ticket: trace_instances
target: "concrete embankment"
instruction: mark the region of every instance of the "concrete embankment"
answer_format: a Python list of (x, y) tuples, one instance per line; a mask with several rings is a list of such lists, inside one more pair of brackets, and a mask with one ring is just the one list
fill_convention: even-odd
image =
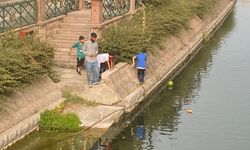
[[(87, 97), (88, 100), (94, 100), (101, 104), (105, 104), (97, 107), (86, 108), (86, 106), (79, 106), (78, 109), (68, 109), (68, 111), (72, 111), (76, 113), (80, 116), (81, 120), (87, 127), (108, 128), (118, 121), (123, 114), (130, 112), (140, 105), (141, 102), (166, 80), (170, 78), (186, 66), (189, 61), (194, 57), (204, 43), (221, 25), (233, 9), (236, 0), (220, 0), (214, 9), (212, 14), (208, 14), (201, 18), (196, 15), (189, 23), (188, 28), (176, 36), (170, 37), (163, 42), (161, 48), (155, 47), (154, 52), (149, 54), (148, 63), (149, 67), (146, 74), (146, 83), (142, 86), (138, 84), (135, 68), (126, 63), (121, 63), (117, 64), (114, 70), (105, 72), (103, 77), (104, 83), (101, 87), (91, 89), (81, 90), (80, 96)], [(39, 116), (39, 112), (46, 108), (52, 108), (61, 102), (61, 88), (47, 80), (46, 82), (42, 82), (31, 87), (18, 95), (10, 103), (6, 104), (10, 108), (0, 118), (1, 119), (0, 130), (0, 149), (5, 147), (23, 137), (28, 133), (38, 127)], [(23, 98), (23, 102), (19, 100)], [(27, 107), (29, 109), (21, 109)], [(85, 114), (91, 114), (88, 116)], [(99, 113), (101, 117), (98, 116)]]

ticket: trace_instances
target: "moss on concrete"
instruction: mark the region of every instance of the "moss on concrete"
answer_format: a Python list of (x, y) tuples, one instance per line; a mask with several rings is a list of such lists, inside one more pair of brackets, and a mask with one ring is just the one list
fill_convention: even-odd
[(73, 94), (69, 91), (63, 91), (63, 98), (65, 98), (64, 105), (75, 104), (79, 104), (89, 106), (97, 106), (98, 104), (94, 101), (89, 101), (80, 96), (76, 94)]

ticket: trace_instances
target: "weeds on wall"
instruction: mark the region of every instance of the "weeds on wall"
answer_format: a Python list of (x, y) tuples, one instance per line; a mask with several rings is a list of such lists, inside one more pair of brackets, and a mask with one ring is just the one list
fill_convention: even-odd
[(65, 98), (64, 105), (77, 104), (89, 106), (96, 106), (99, 104), (94, 101), (89, 101), (80, 96), (76, 94), (73, 94), (69, 91), (65, 90), (64, 92), (63, 90), (63, 98)]

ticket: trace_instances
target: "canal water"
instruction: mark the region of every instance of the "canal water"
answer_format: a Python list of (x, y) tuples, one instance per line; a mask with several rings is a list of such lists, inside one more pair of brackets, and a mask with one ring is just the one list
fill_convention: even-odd
[[(204, 47), (190, 63), (174, 80), (174, 86), (172, 90), (165, 85), (149, 100), (151, 102), (149, 106), (144, 108), (132, 123), (127, 125), (119, 134), (112, 138), (106, 149), (112, 150), (212, 150), (247, 150), (250, 146), (250, 46), (250, 1), (243, 0), (238, 2), (234, 11), (213, 38)], [(27, 137), (10, 148), (14, 150), (79, 150), (90, 149), (92, 145), (96, 140), (96, 134), (101, 134), (101, 132), (88, 134), (84, 133), (80, 133), (76, 135), (69, 134), (49, 133), (42, 133), (38, 132)], [(91, 149), (105, 149), (97, 146)], [(192, 110), (192, 113), (188, 113), (187, 110)]]

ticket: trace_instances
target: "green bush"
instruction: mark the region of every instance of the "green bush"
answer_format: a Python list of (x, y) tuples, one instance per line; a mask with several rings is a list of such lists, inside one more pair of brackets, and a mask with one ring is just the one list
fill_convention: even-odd
[(54, 54), (54, 50), (51, 46), (46, 43), (42, 42), (35, 38), (30, 36), (25, 38), (19, 38), (16, 34), (12, 33), (7, 33), (0, 36), (0, 94), (0, 98), (7, 96), (12, 93), (19, 88), (26, 84), (29, 84), (48, 75), (52, 72), (53, 60)]
[(39, 124), (39, 126), (41, 130), (50, 131), (56, 131), (71, 132), (75, 132), (80, 130), (81, 129), (80, 124), (81, 123), (79, 117), (74, 113), (67, 113), (63, 114), (58, 111), (55, 109), (53, 110), (46, 110), (43, 112), (42, 112), (40, 116), (41, 116)]
[(188, 22), (193, 16), (197, 15), (201, 18), (205, 12), (207, 12), (216, 4), (217, 0), (144, 0), (145, 4), (145, 8), (143, 12), (135, 14), (133, 17), (129, 17), (123, 21), (118, 24), (117, 26), (113, 26), (103, 30), (102, 35), (102, 39), (100, 39), (99, 43), (101, 51), (114, 53), (117, 57), (117, 61), (130, 61), (132, 56), (143, 48), (148, 48), (146, 49), (151, 50), (157, 46), (161, 46), (162, 40), (169, 36), (178, 34), (181, 30), (186, 28)]

